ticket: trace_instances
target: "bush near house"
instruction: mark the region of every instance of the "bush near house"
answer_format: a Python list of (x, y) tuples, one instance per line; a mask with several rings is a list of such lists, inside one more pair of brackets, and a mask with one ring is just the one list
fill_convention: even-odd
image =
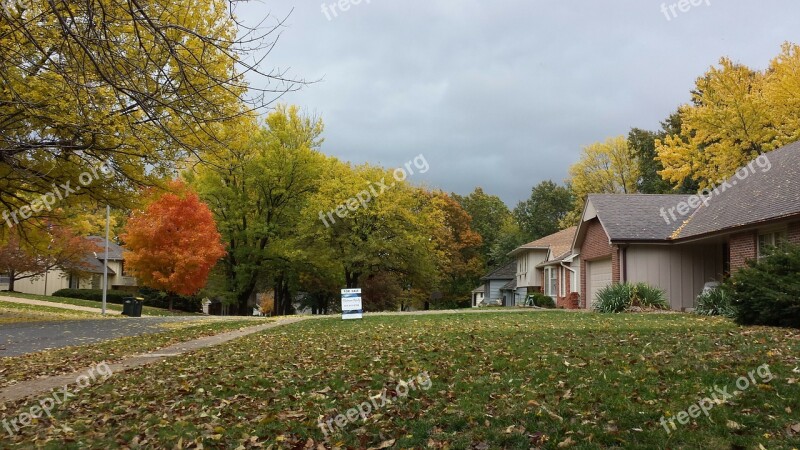
[(629, 284), (628, 282), (621, 284), (614, 284), (607, 286), (599, 291), (595, 305), (595, 311), (603, 313), (619, 313), (627, 311), (634, 307), (665, 310), (669, 308), (664, 291), (644, 283)]
[(540, 292), (536, 292), (532, 294), (528, 294), (526, 304), (536, 306), (536, 307), (552, 309), (556, 308), (556, 304), (554, 299), (550, 296), (544, 294)]
[(707, 316), (721, 316), (733, 318), (735, 314), (735, 310), (731, 302), (731, 295), (728, 288), (724, 286), (721, 286), (700, 294), (697, 298), (694, 313)]
[[(103, 294), (101, 289), (62, 289), (53, 293), (53, 297), (59, 297), (80, 299), (101, 302)], [(120, 305), (124, 303), (124, 299), (132, 296), (131, 292), (125, 292), (109, 290), (107, 293), (107, 302), (113, 304), (118, 304)]]
[(736, 323), (743, 325), (761, 325), (800, 328), (800, 246), (786, 244), (772, 250), (769, 255), (758, 261), (749, 261), (748, 266), (736, 272), (728, 281)]

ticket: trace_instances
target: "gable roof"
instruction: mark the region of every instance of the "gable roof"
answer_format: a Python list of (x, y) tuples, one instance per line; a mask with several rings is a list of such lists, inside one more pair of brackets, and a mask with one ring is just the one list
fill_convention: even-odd
[(800, 215), (800, 141), (762, 155), (719, 186), (706, 205), (702, 205), (686, 220), (686, 224), (675, 233), (674, 239), (691, 238), (768, 221)]
[(544, 237), (521, 246), (508, 254), (512, 256), (520, 253), (525, 250), (550, 250), (553, 257), (561, 255), (570, 250), (577, 227), (573, 226)]
[[(97, 236), (90, 236), (85, 239), (90, 241), (100, 249), (94, 253), (99, 260), (105, 259), (105, 238)], [(124, 259), (123, 254), (125, 250), (120, 246), (112, 241), (109, 241), (109, 261), (120, 261)]]
[(511, 261), (496, 269), (485, 276), (480, 279), (486, 281), (495, 280), (511, 280), (516, 278), (516, 261)]
[[(741, 178), (735, 175), (723, 182), (713, 191), (707, 204), (703, 204), (685, 216), (674, 213), (679, 205), (695, 195), (679, 194), (650, 195), (644, 194), (592, 194), (588, 196), (583, 218), (584, 223), (593, 218), (597, 218), (611, 241), (648, 242), (669, 242), (714, 234), (741, 227), (800, 215), (800, 153), (800, 141), (762, 155), (741, 170)], [(582, 240), (585, 230), (581, 225), (575, 240), (575, 246)], [(670, 220), (670, 214), (676, 215), (677, 220)]]
[(590, 194), (587, 201), (587, 211), (598, 218), (609, 237), (610, 241), (657, 241), (669, 239), (681, 222), (666, 222), (661, 213), (661, 209), (668, 210), (688, 199), (690, 195), (680, 194), (666, 194), (660, 195), (638, 194)]

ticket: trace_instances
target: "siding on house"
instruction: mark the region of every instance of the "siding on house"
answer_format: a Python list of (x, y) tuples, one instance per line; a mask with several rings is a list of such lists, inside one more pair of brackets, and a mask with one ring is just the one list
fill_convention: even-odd
[(695, 299), (701, 293), (705, 283), (722, 280), (723, 270), (723, 243), (699, 245), (691, 244), (678, 246), (658, 245), (641, 245), (629, 247), (626, 252), (627, 281), (632, 283), (643, 282), (662, 289), (666, 292), (667, 298), (673, 310), (682, 310), (695, 307)]

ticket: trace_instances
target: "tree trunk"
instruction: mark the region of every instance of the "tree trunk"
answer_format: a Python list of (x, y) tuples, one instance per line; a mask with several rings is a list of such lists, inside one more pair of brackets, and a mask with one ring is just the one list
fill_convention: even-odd
[(15, 288), (16, 274), (13, 270), (9, 274), (9, 284), (8, 291), (10, 292), (14, 292)]

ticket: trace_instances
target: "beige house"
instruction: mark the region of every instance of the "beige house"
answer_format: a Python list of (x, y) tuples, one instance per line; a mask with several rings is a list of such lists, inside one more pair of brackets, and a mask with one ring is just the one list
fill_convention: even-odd
[(540, 292), (552, 297), (558, 302), (573, 292), (577, 291), (575, 269), (571, 265), (571, 247), (577, 227), (571, 227), (521, 246), (510, 253), (516, 262), (516, 290), (515, 294), (516, 304), (522, 304), (529, 293)]
[[(71, 271), (67, 268), (60, 268), (52, 270), (39, 277), (19, 280), (15, 282), (15, 291), (29, 294), (49, 296), (61, 289), (103, 289), (103, 266), (105, 239), (101, 237), (93, 236), (87, 238), (102, 250), (86, 255), (80, 273)], [(109, 288), (113, 290), (136, 290), (138, 281), (133, 277), (127, 275), (123, 258), (124, 248), (110, 241), (109, 246), (108, 270)]]

